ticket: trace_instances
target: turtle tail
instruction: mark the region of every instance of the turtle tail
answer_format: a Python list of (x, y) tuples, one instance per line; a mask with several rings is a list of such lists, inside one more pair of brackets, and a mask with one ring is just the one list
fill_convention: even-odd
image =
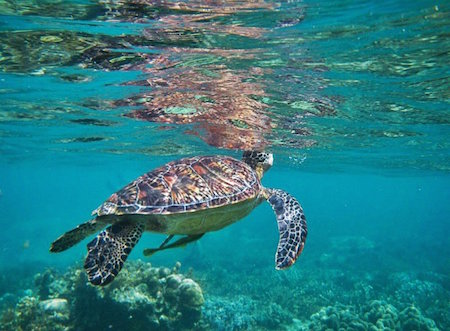
[(58, 238), (51, 244), (50, 251), (55, 253), (64, 251), (78, 243), (82, 240), (88, 236), (97, 232), (103, 228), (104, 224), (100, 223), (94, 219), (89, 221), (88, 221), (79, 225), (75, 228), (65, 233)]

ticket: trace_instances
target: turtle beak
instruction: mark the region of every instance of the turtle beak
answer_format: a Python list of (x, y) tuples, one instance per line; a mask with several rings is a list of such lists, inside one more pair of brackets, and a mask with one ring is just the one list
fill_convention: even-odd
[(271, 167), (273, 164), (273, 154), (271, 154), (273, 153), (269, 154), (268, 161), (269, 166)]
[(266, 160), (264, 161), (263, 166), (264, 172), (265, 172), (270, 169), (270, 168), (273, 164), (273, 154), (269, 154)]

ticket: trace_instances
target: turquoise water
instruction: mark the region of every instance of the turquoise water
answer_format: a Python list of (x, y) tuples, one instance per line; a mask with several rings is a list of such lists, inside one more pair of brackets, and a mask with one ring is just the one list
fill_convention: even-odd
[[(162, 329), (219, 330), (437, 330), (450, 330), (450, 206), (449, 7), (446, 2), (414, 1), (324, 1), (284, 2), (194, 1), (183, 4), (167, 1), (0, 1), (0, 214), (0, 309), (2, 330), (122, 330)], [(274, 153), (274, 165), (262, 180), (264, 186), (286, 189), (302, 203), (308, 222), (308, 238), (303, 252), (296, 264), (285, 272), (273, 269), (278, 236), (275, 217), (269, 205), (264, 203), (243, 220), (182, 249), (166, 250), (149, 258), (142, 255), (143, 249), (160, 245), (165, 236), (145, 233), (114, 283), (101, 292), (87, 284), (81, 271), (89, 239), (61, 254), (48, 253), (50, 243), (62, 233), (89, 219), (90, 213), (110, 195), (140, 175), (173, 159), (200, 154), (226, 154), (240, 159), (243, 150), (266, 150)], [(203, 301), (192, 309), (177, 287), (174, 295), (166, 286), (169, 275), (148, 276), (139, 261), (149, 262), (157, 273), (181, 261), (180, 271), (169, 271), (194, 280), (202, 289)], [(66, 302), (55, 308), (56, 297)]]

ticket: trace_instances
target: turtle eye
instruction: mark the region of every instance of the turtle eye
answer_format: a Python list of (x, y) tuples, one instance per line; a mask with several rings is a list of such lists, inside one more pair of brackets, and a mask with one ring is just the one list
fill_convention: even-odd
[(252, 154), (252, 151), (245, 151), (244, 150), (243, 155), (242, 157), (245, 158), (250, 158)]

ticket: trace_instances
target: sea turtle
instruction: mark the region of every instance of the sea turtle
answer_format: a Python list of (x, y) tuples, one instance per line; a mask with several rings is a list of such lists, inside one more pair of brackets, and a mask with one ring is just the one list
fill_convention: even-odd
[[(296, 199), (288, 193), (278, 189), (263, 188), (260, 181), (264, 173), (273, 165), (273, 155), (265, 152), (246, 151), (241, 161), (227, 156), (200, 156), (184, 158), (164, 165), (141, 176), (114, 194), (92, 213), (94, 218), (65, 233), (52, 243), (50, 248), (50, 252), (60, 252), (65, 250), (108, 225), (111, 225), (101, 232), (87, 245), (88, 251), (84, 266), (90, 282), (95, 285), (105, 285), (111, 282), (120, 271), (127, 257), (145, 230), (169, 235), (159, 247), (144, 250), (144, 255), (150, 255), (160, 250), (178, 247), (199, 239), (204, 233), (221, 229), (247, 215), (265, 199), (270, 203), (276, 215), (280, 237), (276, 254), (276, 269), (285, 269), (294, 263), (303, 249), (307, 233), (306, 221), (302, 208)], [(186, 235), (173, 243), (169, 244), (174, 235)]]

